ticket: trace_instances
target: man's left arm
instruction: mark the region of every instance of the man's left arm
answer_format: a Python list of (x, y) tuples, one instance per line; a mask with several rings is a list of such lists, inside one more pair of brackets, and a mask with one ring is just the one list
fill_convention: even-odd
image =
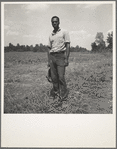
[(66, 46), (65, 59), (65, 66), (68, 66), (69, 65), (69, 61), (67, 60), (69, 60), (70, 50), (70, 43), (68, 42), (67, 41)]
[(68, 58), (69, 60), (70, 50), (70, 39), (68, 31), (65, 31), (64, 34), (65, 44), (66, 48), (65, 57), (65, 66), (68, 66), (69, 65)]

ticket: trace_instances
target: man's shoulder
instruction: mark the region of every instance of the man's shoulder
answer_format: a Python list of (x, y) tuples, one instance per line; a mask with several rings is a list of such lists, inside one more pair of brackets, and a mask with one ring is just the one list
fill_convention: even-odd
[(62, 28), (61, 31), (64, 32), (68, 32), (66, 29)]
[(64, 34), (68, 34), (69, 33), (68, 30), (64, 29), (61, 29), (61, 32)]

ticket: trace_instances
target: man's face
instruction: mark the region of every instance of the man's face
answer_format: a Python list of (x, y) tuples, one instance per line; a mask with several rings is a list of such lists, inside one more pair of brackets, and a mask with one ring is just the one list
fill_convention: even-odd
[(58, 28), (59, 26), (59, 22), (57, 18), (53, 18), (52, 20), (52, 24), (53, 28)]

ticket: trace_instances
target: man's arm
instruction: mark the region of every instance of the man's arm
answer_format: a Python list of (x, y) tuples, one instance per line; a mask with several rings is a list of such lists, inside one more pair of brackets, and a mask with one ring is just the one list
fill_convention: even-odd
[(50, 52), (50, 47), (48, 47), (47, 52), (48, 62), (47, 66), (50, 67), (50, 55), (49, 50)]
[(65, 58), (65, 66), (68, 66), (69, 65), (68, 58), (69, 60), (70, 50), (70, 43), (66, 43), (66, 47)]

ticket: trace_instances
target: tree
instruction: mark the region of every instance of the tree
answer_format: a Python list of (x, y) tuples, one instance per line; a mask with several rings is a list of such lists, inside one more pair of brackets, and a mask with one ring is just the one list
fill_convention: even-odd
[(37, 43), (33, 49), (33, 52), (35, 52), (39, 51), (39, 45)]
[(9, 47), (13, 47), (13, 44), (11, 43), (9, 43)]
[(103, 41), (104, 37), (103, 33), (101, 32), (97, 32), (95, 39), (96, 44), (98, 45)]
[(30, 51), (30, 46), (26, 45), (25, 50), (26, 51)]
[(30, 51), (33, 51), (33, 45), (30, 46)]
[(97, 50), (97, 46), (95, 42), (94, 41), (91, 45), (92, 49), (91, 50), (92, 52), (96, 52)]
[(44, 48), (42, 43), (40, 43), (39, 50), (39, 52), (43, 52), (43, 50)]
[(9, 51), (16, 51), (16, 50), (15, 46), (11, 43), (9, 43)]
[(104, 36), (102, 32), (97, 32), (97, 34), (95, 38), (95, 42), (97, 46), (97, 51), (100, 52), (104, 51), (106, 46), (105, 45)]
[(18, 49), (20, 46), (20, 44), (18, 42), (17, 45)]
[(107, 38), (108, 48), (111, 48), (112, 50), (113, 46), (113, 32), (110, 33), (109, 32)]

